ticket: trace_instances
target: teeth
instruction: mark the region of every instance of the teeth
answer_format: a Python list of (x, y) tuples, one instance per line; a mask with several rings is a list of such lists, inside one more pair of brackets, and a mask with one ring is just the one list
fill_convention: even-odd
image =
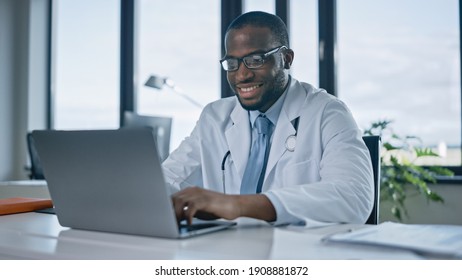
[(260, 87), (260, 85), (256, 85), (251, 87), (245, 88), (241, 88), (241, 91), (246, 92), (251, 91), (259, 87)]

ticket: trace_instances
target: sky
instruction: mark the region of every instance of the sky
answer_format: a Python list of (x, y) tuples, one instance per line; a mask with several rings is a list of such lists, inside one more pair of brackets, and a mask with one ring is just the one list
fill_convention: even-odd
[(399, 5), (390, 5), (391, 1), (338, 0), (338, 43), (339, 97), (349, 104), (357, 119), (361, 124), (370, 119), (392, 119), (397, 130), (404, 134), (420, 136), (425, 144), (434, 145), (443, 141), (450, 145), (460, 145), (460, 65), (458, 21), (458, 1), (427, 1), (407, 0), (399, 1)]

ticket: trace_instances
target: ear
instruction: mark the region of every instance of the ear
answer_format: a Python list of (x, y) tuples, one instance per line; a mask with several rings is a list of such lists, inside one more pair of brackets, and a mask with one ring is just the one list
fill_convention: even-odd
[(292, 49), (287, 49), (284, 53), (283, 57), (284, 61), (284, 68), (286, 69), (290, 69), (292, 63), (294, 58), (294, 53)]

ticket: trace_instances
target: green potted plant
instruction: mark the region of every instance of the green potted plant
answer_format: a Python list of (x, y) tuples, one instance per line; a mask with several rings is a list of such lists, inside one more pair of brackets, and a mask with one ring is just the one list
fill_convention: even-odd
[(405, 201), (408, 195), (414, 193), (421, 194), (426, 198), (428, 202), (435, 202), (444, 203), (444, 199), (431, 189), (429, 185), (437, 182), (437, 176), (453, 176), (453, 172), (446, 168), (438, 166), (432, 166), (426, 167), (416, 164), (417, 160), (424, 157), (439, 157), (439, 155), (427, 147), (422, 147), (422, 142), (418, 137), (412, 136), (400, 136), (394, 133), (390, 126), (391, 120), (373, 122), (370, 127), (364, 131), (364, 135), (376, 135), (380, 136), (382, 141), (381, 162), (380, 197), (380, 201), (387, 201), (391, 202), (391, 212), (399, 221), (403, 221), (403, 216), (408, 217)]

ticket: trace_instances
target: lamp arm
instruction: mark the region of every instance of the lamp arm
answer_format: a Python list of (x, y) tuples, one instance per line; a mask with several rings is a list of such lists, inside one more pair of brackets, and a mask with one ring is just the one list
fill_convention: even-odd
[(198, 107), (202, 109), (203, 107), (204, 106), (193, 99), (189, 96), (183, 93), (183, 91), (178, 87), (174, 85), (170, 85), (167, 83), (165, 84), (172, 88), (173, 91), (182, 97), (186, 99), (193, 104)]
[(187, 95), (177, 91), (174, 91), (178, 94), (189, 101), (193, 104), (202, 109), (203, 107), (202, 105), (197, 102)]
[(168, 78), (164, 78), (157, 76), (151, 75), (148, 79), (148, 80), (145, 84), (145, 86), (147, 86), (161, 90), (159, 89), (161, 89), (163, 85), (165, 85), (172, 89), (173, 91), (193, 104), (198, 107), (202, 109), (203, 107), (204, 106), (193, 99), (189, 96), (183, 93), (183, 91), (177, 86), (175, 84), (172, 80)]

